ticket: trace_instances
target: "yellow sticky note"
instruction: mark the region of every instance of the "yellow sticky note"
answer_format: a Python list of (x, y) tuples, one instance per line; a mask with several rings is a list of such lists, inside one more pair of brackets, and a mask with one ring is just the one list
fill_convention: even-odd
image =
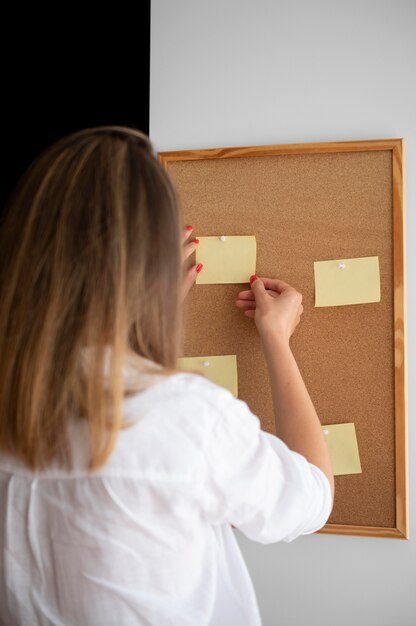
[(220, 236), (199, 237), (199, 243), (196, 250), (196, 263), (203, 263), (203, 268), (196, 280), (197, 284), (248, 283), (251, 275), (255, 274), (256, 264), (256, 240), (255, 236), (238, 236), (218, 235)]
[(322, 426), (325, 439), (328, 447), (333, 469), (334, 475), (358, 474), (362, 472), (354, 423), (341, 424)]
[(237, 360), (235, 355), (223, 355), (219, 356), (186, 357), (178, 359), (178, 368), (185, 370), (194, 370), (198, 371), (211, 381), (229, 390), (234, 396), (238, 397)]
[(314, 262), (315, 288), (315, 307), (321, 307), (380, 302), (380, 283), (379, 260), (378, 256), (353, 258)]

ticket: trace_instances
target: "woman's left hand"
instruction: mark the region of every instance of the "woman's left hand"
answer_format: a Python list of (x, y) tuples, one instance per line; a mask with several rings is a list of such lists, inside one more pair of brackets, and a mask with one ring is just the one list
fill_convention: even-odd
[(184, 300), (195, 282), (198, 274), (202, 269), (202, 264), (197, 264), (187, 267), (187, 260), (196, 249), (199, 242), (198, 239), (189, 240), (192, 234), (193, 230), (192, 226), (188, 226), (183, 230), (182, 239), (183, 247), (182, 254), (182, 258), (184, 266), (184, 273), (182, 285), (182, 300)]

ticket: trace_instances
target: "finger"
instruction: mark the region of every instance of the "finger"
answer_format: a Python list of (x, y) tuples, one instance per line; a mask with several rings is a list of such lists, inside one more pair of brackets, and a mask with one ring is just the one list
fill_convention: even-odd
[(197, 268), (200, 267), (200, 264), (194, 265), (186, 271), (183, 278), (182, 287), (182, 300), (184, 300), (187, 295), (194, 284), (196, 280), (198, 273)]
[(198, 239), (194, 239), (188, 243), (183, 247), (182, 252), (182, 260), (184, 261), (195, 252), (196, 249), (199, 242), (199, 240)]
[(251, 278), (253, 279), (251, 283), (251, 289), (255, 297), (256, 301), (261, 302), (266, 296), (266, 290), (261, 278), (255, 276)]
[(255, 301), (239, 300), (237, 300), (236, 303), (237, 308), (239, 308), (243, 310), (255, 310), (256, 306)]
[(193, 229), (193, 227), (189, 225), (182, 230), (182, 243), (185, 243), (192, 233)]
[(244, 312), (244, 315), (249, 318), (254, 319), (255, 315), (255, 311), (251, 310), (249, 310)]
[(237, 294), (237, 298), (243, 300), (254, 300), (254, 295), (252, 291), (250, 290), (246, 290), (248, 291), (242, 291)]
[[(249, 290), (251, 291), (242, 291), (237, 294), (237, 299), (241, 299), (254, 300), (254, 295), (253, 291)], [(269, 295), (276, 296), (276, 292), (272, 290), (268, 289), (266, 289), (266, 291)]]
[(292, 286), (285, 282), (279, 279), (275, 278), (259, 277), (263, 283), (266, 288), (270, 289), (279, 293), (283, 292), (287, 289), (294, 289)]

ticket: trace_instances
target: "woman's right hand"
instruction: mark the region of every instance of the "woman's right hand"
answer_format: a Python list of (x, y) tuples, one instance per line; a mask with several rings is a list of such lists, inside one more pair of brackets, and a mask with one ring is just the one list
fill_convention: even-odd
[(290, 285), (279, 279), (259, 277), (251, 277), (251, 290), (240, 292), (237, 297), (236, 306), (244, 311), (246, 316), (254, 319), (257, 328), (262, 339), (266, 339), (274, 337), (288, 342), (299, 323), (303, 311), (302, 300), (302, 295)]

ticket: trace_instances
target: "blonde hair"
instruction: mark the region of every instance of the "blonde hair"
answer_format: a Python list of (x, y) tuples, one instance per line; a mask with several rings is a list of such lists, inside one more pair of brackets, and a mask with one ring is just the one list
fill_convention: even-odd
[[(70, 465), (68, 430), (70, 417), (81, 416), (89, 423), (91, 468), (98, 468), (109, 458), (122, 424), (123, 364), (127, 351), (148, 359), (167, 369), (175, 367), (180, 337), (180, 283), (181, 279), (180, 220), (174, 191), (167, 175), (152, 154), (151, 144), (145, 135), (131, 128), (108, 126), (84, 130), (67, 136), (44, 151), (26, 171), (8, 202), (0, 232), (0, 451), (18, 456), (32, 469), (42, 468), (57, 459)], [(82, 364), (82, 352), (90, 347), (87, 369)]]

